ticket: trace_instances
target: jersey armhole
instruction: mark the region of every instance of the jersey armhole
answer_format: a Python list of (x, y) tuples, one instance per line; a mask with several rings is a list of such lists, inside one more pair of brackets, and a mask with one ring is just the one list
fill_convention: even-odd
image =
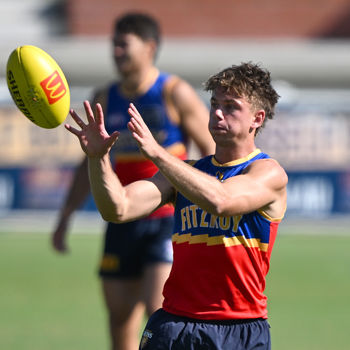
[(274, 218), (269, 215), (263, 210), (261, 209), (257, 210), (257, 211), (260, 215), (266, 219), (271, 222), (278, 222), (282, 221), (282, 220), (284, 217), (286, 210), (286, 208), (285, 208), (282, 216), (277, 218)]

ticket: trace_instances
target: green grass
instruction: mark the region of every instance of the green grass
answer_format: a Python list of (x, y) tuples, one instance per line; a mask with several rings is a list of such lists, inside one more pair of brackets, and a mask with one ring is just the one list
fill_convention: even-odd
[(41, 234), (15, 234), (0, 234), (0, 349), (13, 350), (23, 349), (28, 350), (49, 350), (62, 349), (69, 350), (108, 349), (108, 344), (104, 306), (102, 300), (96, 270), (98, 260), (100, 243), (98, 235), (72, 235), (71, 244), (72, 252), (64, 256), (54, 253), (49, 244), (48, 236)]
[(269, 311), (273, 349), (278, 350), (300, 349), (311, 350), (324, 350), (328, 349), (341, 350), (349, 349), (349, 324), (350, 306), (348, 302), (350, 295), (350, 257), (349, 253), (350, 241), (350, 236), (340, 236), (332, 237), (331, 233), (327, 235), (279, 235), (272, 257), (270, 273), (267, 280), (267, 294), (269, 298)]
[[(49, 245), (48, 235), (42, 234), (0, 233), (0, 349), (13, 350), (54, 350), (58, 349), (73, 350), (85, 350), (108, 349), (108, 338), (105, 311), (96, 270), (100, 252), (101, 235), (71, 235), (70, 241), (71, 253), (65, 256), (61, 256), (53, 252)], [(287, 234), (283, 232), (278, 236), (272, 256), (270, 272), (267, 281), (267, 290), (273, 350), (341, 350), (349, 349), (348, 333), (350, 309), (348, 301), (350, 294), (350, 236)]]

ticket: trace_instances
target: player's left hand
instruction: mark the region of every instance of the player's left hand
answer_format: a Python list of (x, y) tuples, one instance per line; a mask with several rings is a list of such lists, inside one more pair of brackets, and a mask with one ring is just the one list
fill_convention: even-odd
[(142, 117), (134, 105), (131, 102), (129, 107), (128, 112), (131, 117), (128, 123), (128, 128), (131, 132), (133, 137), (138, 143), (140, 150), (146, 157), (150, 159), (154, 159), (159, 153), (161, 147), (154, 138), (151, 132), (145, 123)]
[(74, 110), (69, 111), (72, 117), (81, 129), (79, 130), (66, 123), (65, 128), (72, 133), (77, 136), (80, 142), (82, 150), (86, 153), (87, 156), (91, 158), (101, 158), (107, 154), (119, 136), (119, 132), (115, 131), (110, 136), (105, 129), (104, 118), (102, 107), (100, 104), (96, 104), (96, 117), (94, 114), (88, 101), (84, 101), (84, 106), (88, 122), (87, 125)]

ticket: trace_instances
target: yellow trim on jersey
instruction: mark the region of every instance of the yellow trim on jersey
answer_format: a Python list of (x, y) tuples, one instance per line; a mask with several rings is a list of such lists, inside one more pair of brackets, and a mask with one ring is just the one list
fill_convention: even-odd
[(196, 164), (197, 160), (188, 160), (186, 161), (189, 165), (194, 166), (192, 165)]
[(268, 220), (272, 222), (278, 222), (282, 221), (283, 218), (285, 214), (286, 210), (286, 208), (285, 208), (281, 217), (275, 218), (273, 218), (265, 212), (265, 211), (261, 209), (257, 210), (258, 213), (262, 216)]
[(262, 251), (267, 252), (268, 248), (268, 243), (263, 243), (258, 239), (254, 238), (248, 239), (242, 236), (225, 237), (224, 235), (217, 236), (213, 236), (209, 237), (208, 234), (194, 235), (193, 236), (189, 233), (180, 235), (176, 232), (172, 237), (172, 242), (177, 244), (186, 243), (193, 244), (206, 243), (207, 246), (222, 245), (229, 247), (233, 246), (242, 245), (249, 248), (258, 248)]
[(216, 161), (215, 157), (213, 155), (211, 162), (212, 160), (213, 165), (218, 166), (233, 166), (241, 164), (251, 159), (261, 152), (261, 150), (257, 148), (251, 153), (245, 157), (232, 161), (222, 164)]

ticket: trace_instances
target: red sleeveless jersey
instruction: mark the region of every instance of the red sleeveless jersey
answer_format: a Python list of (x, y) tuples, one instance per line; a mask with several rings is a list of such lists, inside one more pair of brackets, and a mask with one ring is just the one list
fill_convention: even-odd
[[(165, 298), (163, 305), (165, 311), (178, 315), (197, 319), (212, 320), (246, 319), (255, 318), (267, 318), (267, 299), (264, 294), (265, 284), (265, 277), (268, 272), (271, 252), (275, 240), (280, 219), (273, 219), (269, 217), (262, 211), (256, 211), (248, 214), (231, 217), (218, 217), (208, 213), (178, 193), (175, 208), (175, 222), (173, 239), (174, 260), (170, 275), (165, 285), (163, 294)], [(217, 177), (219, 181), (238, 175), (252, 162), (258, 159), (267, 158), (267, 155), (257, 150), (247, 157), (224, 165), (218, 164), (212, 156), (206, 157), (194, 164), (195, 167), (209, 174)]]

